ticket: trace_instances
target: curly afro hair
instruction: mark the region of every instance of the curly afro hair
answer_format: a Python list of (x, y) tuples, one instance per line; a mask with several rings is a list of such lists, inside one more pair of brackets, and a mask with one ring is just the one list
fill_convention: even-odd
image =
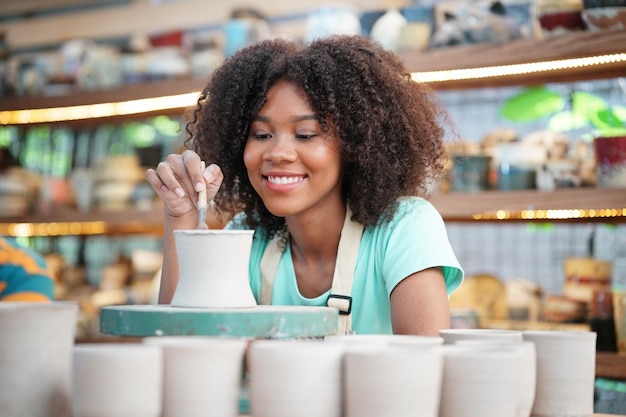
[(445, 112), (428, 86), (413, 81), (399, 58), (370, 39), (360, 36), (333, 36), (313, 41), (306, 45), (281, 39), (268, 40), (240, 50), (213, 73), (201, 94), (192, 118), (187, 125), (185, 145), (194, 150), (207, 162), (219, 164), (224, 174), (224, 181), (215, 199), (216, 210), (229, 213), (244, 212), (249, 227), (264, 226), (270, 236), (285, 229), (285, 220), (269, 213), (249, 181), (243, 159), (243, 153), (252, 120), (265, 103), (268, 90), (279, 81), (285, 80), (302, 87), (323, 129), (333, 129), (340, 139), (345, 199), (353, 211), (353, 220), (369, 226), (390, 219), (401, 196), (425, 195), (429, 183), (442, 175), (445, 158), (443, 142)]

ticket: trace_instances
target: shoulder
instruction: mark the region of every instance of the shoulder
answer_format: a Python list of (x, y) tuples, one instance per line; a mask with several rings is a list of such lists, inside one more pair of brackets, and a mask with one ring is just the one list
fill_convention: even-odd
[(425, 227), (430, 226), (436, 227), (443, 224), (442, 217), (436, 208), (426, 199), (419, 197), (404, 197), (398, 200), (390, 222), (381, 222), (376, 226), (382, 229), (393, 229), (404, 226), (410, 227), (415, 226)]

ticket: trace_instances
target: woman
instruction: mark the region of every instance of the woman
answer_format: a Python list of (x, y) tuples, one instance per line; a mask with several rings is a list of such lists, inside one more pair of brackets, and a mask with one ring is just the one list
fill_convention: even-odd
[[(431, 204), (419, 197), (443, 170), (444, 154), (440, 110), (428, 89), (410, 79), (399, 58), (362, 36), (340, 36), (321, 39), (304, 46), (283, 40), (265, 41), (240, 51), (215, 71), (201, 95), (193, 119), (187, 128), (189, 151), (171, 155), (145, 176), (165, 203), (165, 254), (159, 302), (170, 303), (178, 278), (173, 230), (197, 227), (197, 193), (205, 188), (218, 212), (239, 213), (226, 227), (255, 229), (249, 270), (251, 287), (259, 302), (292, 305), (326, 305), (336, 301), (353, 322), (346, 328), (360, 333), (434, 334), (450, 325), (447, 295), (460, 284), (463, 274), (450, 246), (441, 217)], [(344, 294), (336, 294), (337, 282), (344, 279)], [(201, 159), (210, 163), (202, 172)]]

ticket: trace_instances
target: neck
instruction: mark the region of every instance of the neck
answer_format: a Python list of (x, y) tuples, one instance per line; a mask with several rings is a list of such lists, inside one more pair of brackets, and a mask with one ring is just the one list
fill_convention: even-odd
[(286, 220), (290, 235), (290, 242), (293, 254), (298, 258), (309, 264), (327, 260), (331, 260), (333, 265), (336, 258), (341, 232), (345, 218), (346, 208), (344, 204), (340, 207), (335, 207), (328, 210), (324, 210), (324, 213), (317, 212), (313, 215), (307, 215), (303, 214), (287, 218)]

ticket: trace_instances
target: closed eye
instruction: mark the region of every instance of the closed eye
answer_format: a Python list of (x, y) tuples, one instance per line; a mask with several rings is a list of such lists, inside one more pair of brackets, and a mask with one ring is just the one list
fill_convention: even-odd
[(272, 136), (271, 134), (267, 133), (256, 133), (258, 134), (254, 134), (250, 135), (255, 139), (258, 140), (266, 140), (271, 138)]
[(303, 141), (311, 139), (319, 135), (315, 134), (296, 134), (296, 138), (299, 140)]

